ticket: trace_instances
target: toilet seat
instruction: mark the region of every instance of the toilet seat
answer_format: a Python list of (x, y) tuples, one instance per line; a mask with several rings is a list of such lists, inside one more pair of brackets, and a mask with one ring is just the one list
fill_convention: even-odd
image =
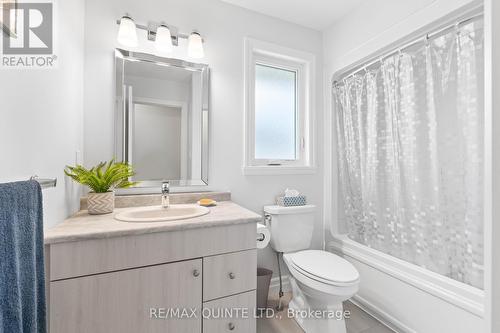
[(332, 286), (345, 287), (356, 285), (359, 281), (359, 274), (355, 267), (349, 262), (343, 258), (327, 251), (315, 250), (306, 250), (293, 253), (285, 254), (285, 258), (294, 269), (299, 273), (310, 279)]

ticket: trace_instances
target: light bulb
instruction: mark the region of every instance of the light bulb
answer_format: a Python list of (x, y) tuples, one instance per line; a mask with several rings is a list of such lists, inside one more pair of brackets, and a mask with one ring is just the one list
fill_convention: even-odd
[(136, 47), (138, 43), (136, 28), (135, 23), (131, 17), (127, 16), (123, 16), (120, 21), (120, 25), (117, 39), (119, 43), (129, 47)]
[(188, 40), (188, 56), (191, 58), (199, 59), (204, 57), (203, 41), (202, 40), (201, 35), (197, 32), (192, 32), (189, 37)]
[(173, 49), (172, 40), (170, 30), (166, 25), (161, 25), (157, 28), (156, 35), (155, 46), (156, 50), (160, 52), (161, 53), (171, 53)]

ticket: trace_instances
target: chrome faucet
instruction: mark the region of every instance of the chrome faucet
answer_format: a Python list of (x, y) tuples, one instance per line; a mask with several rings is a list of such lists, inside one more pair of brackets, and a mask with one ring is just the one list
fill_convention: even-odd
[(161, 190), (162, 192), (162, 207), (166, 209), (169, 208), (170, 204), (169, 198), (170, 190), (169, 182), (168, 181), (164, 181), (162, 184)]

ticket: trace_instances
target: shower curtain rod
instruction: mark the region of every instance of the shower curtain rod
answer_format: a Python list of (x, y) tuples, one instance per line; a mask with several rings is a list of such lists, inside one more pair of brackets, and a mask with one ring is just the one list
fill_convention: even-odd
[(392, 55), (398, 53), (402, 52), (404, 50), (421, 42), (427, 42), (431, 39), (441, 35), (450, 29), (457, 28), (464, 24), (469, 23), (481, 18), (485, 15), (481, 12), (480, 14), (473, 15), (461, 20), (459, 20), (452, 24), (448, 24), (443, 27), (436, 30), (432, 30), (429, 32), (418, 38), (413, 39), (402, 46), (394, 49), (379, 56), (369, 57), (374, 59), (366, 62), (361, 65), (354, 66), (351, 70), (347, 69), (344, 73), (340, 72), (340, 75), (334, 75), (339, 78), (333, 80), (332, 85), (334, 86), (340, 81), (348, 78), (363, 70), (366, 71), (368, 67), (378, 62), (380, 62)]

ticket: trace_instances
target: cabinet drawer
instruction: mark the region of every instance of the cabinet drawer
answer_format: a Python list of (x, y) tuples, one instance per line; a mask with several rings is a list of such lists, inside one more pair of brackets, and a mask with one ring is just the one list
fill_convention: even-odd
[(208, 257), (203, 257), (203, 268), (204, 272), (203, 281), (203, 300), (206, 301), (252, 290), (256, 288), (257, 250), (244, 251), (227, 254)]
[(252, 291), (219, 299), (204, 303), (203, 308), (204, 319), (203, 320), (203, 333), (256, 333), (256, 327), (255, 311), (256, 305), (256, 291)]

